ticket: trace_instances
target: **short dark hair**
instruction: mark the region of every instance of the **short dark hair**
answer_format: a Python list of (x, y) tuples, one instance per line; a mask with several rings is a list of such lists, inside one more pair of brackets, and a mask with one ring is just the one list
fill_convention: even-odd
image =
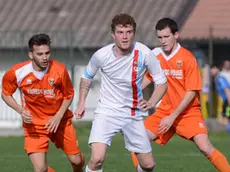
[(32, 53), (33, 49), (33, 46), (36, 45), (38, 46), (43, 45), (48, 45), (50, 47), (51, 42), (50, 38), (47, 34), (41, 33), (43, 34), (38, 34), (31, 37), (28, 43), (29, 48), (29, 52), (30, 50)]
[(212, 69), (213, 68), (219, 68), (217, 69), (221, 70), (221, 65), (217, 64), (212, 64), (210, 68)]
[(122, 13), (117, 15), (112, 19), (111, 28), (111, 32), (113, 33), (115, 32), (115, 28), (117, 25), (121, 25), (127, 27), (125, 26), (129, 25), (133, 26), (134, 32), (135, 34), (136, 28), (136, 23), (133, 17), (128, 14), (124, 13)]
[(178, 32), (178, 28), (177, 24), (173, 19), (167, 18), (163, 18), (161, 19), (157, 22), (157, 23), (155, 27), (156, 31), (158, 30), (162, 30), (168, 27), (171, 31), (172, 34), (175, 34), (175, 32)]

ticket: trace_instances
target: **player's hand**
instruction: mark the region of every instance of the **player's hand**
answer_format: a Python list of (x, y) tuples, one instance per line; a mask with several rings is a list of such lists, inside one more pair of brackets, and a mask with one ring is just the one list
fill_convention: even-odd
[(173, 124), (175, 119), (171, 116), (168, 116), (164, 118), (161, 120), (159, 127), (158, 125), (158, 130), (156, 131), (160, 134), (166, 133), (171, 127)]
[(81, 119), (84, 115), (85, 111), (85, 106), (83, 105), (78, 105), (77, 109), (75, 110), (74, 115), (75, 115), (77, 119)]
[(61, 117), (58, 115), (53, 116), (51, 119), (48, 119), (50, 120), (46, 123), (45, 128), (46, 129), (48, 129), (46, 130), (52, 133), (52, 132), (56, 133), (57, 130), (61, 120)]
[(25, 109), (23, 109), (21, 113), (22, 119), (25, 123), (31, 123), (32, 121), (32, 116), (30, 112), (31, 111), (29, 111)]
[(139, 104), (141, 111), (145, 112), (154, 107), (147, 101), (142, 98), (141, 98), (137, 101), (139, 101)]

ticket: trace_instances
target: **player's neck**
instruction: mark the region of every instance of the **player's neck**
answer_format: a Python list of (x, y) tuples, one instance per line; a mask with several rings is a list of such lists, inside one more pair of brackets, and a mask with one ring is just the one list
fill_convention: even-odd
[[(37, 72), (41, 72), (45, 71), (48, 67), (44, 68), (41, 68), (38, 66), (33, 62), (32, 61), (32, 66), (34, 71)], [(48, 64), (48, 66), (49, 66), (49, 65)]]
[(165, 51), (164, 53), (168, 56), (169, 56), (177, 49), (178, 45), (177, 41), (173, 46), (171, 50), (169, 51)]
[(119, 48), (116, 44), (113, 48), (113, 49), (115, 56), (119, 58), (120, 57), (125, 56), (131, 53), (132, 51), (132, 46), (128, 49), (124, 49), (126, 50)]

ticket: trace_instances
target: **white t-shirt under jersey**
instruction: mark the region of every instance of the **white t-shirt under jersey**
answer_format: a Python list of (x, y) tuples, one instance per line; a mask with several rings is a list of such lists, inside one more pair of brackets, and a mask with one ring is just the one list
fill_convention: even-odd
[(121, 115), (134, 116), (139, 117), (144, 115), (145, 113), (140, 111), (138, 103), (138, 99), (143, 97), (142, 92), (142, 80), (147, 69), (148, 69), (152, 77), (156, 84), (164, 84), (167, 80), (160, 66), (159, 62), (155, 56), (148, 47), (136, 41), (133, 45), (133, 49), (131, 53), (121, 57), (117, 57), (114, 55), (113, 48), (116, 44), (110, 44), (100, 49), (94, 53), (86, 68), (82, 77), (88, 79), (93, 79), (96, 73), (100, 68), (101, 72), (101, 84), (100, 95), (98, 105), (95, 112), (98, 113), (105, 113), (106, 108), (113, 111), (111, 112), (119, 112), (114, 114)]

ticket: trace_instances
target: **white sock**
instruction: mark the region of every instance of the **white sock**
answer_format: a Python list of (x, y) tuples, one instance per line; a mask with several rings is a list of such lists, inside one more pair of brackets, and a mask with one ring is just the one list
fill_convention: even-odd
[(103, 172), (103, 170), (102, 169), (94, 171), (88, 168), (88, 164), (85, 169), (85, 172)]
[[(138, 163), (137, 172), (146, 172), (146, 171), (142, 169), (140, 165)], [(154, 172), (154, 168), (153, 170), (150, 172)]]

